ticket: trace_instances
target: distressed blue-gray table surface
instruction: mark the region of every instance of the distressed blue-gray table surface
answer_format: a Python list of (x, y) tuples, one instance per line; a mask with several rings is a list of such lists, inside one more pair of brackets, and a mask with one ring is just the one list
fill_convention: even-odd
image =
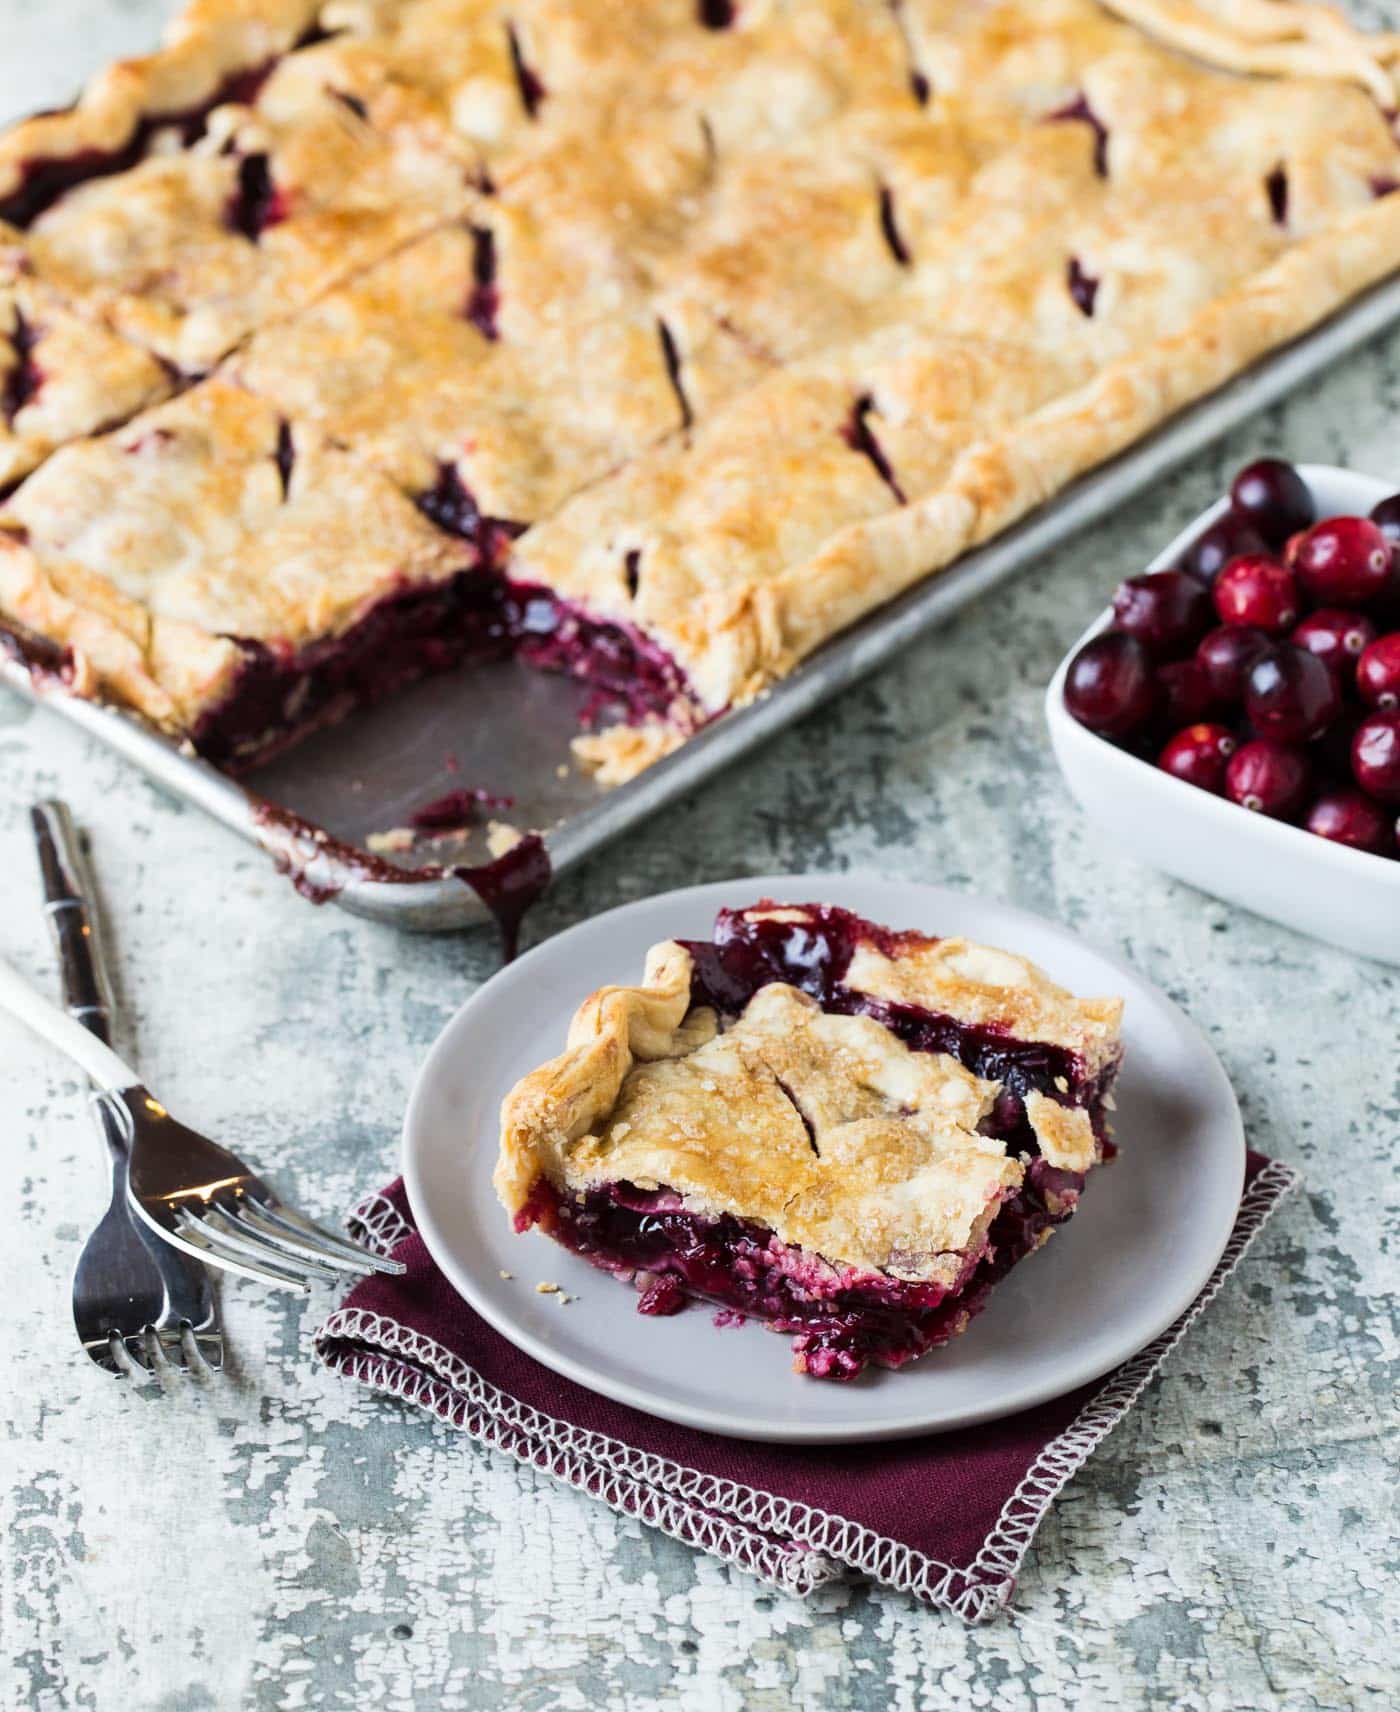
[[(77, 1077), (13, 1025), (0, 1024), (0, 1217), (5, 1258), (0, 1381), (0, 1705), (49, 1709), (416, 1708), (725, 1712), (803, 1705), (913, 1712), (926, 1708), (1393, 1708), (1400, 1700), (1397, 1634), (1395, 1157), (1400, 1136), (1400, 977), (1304, 940), (1169, 881), (1108, 847), (1066, 800), (1040, 726), (1040, 685), (1111, 586), (1215, 495), (1229, 469), (1260, 446), (1400, 477), (1400, 336), (1394, 336), (1189, 468), (1121, 519), (1056, 556), (629, 842), (558, 888), (533, 920), (539, 936), (623, 900), (688, 882), (784, 868), (863, 867), (984, 890), (1054, 916), (1134, 962), (1199, 1020), (1236, 1081), (1253, 1145), (1300, 1164), (1308, 1181), (1130, 1419), (1068, 1487), (1040, 1535), (1008, 1618), (975, 1632), (878, 1589), (839, 1589), (801, 1604), (324, 1374), (310, 1362), (308, 1338), (322, 1311), (234, 1284), (224, 1295), (233, 1358), (218, 1384), (149, 1401), (76, 1357), (68, 1318), (69, 1270), (100, 1201), (100, 1172)], [(171, 1103), (266, 1161), (309, 1208), (329, 1216), (392, 1172), (404, 1096), (427, 1044), (497, 958), (487, 936), (408, 939), (306, 904), (257, 856), (43, 713), (0, 693), (0, 953), (36, 978), (51, 979), (23, 812), (33, 796), (62, 793), (92, 833), (119, 959), (127, 1042)], [(152, 40), (161, 0), (7, 0), (0, 108), (13, 113), (65, 98), (86, 68)]]

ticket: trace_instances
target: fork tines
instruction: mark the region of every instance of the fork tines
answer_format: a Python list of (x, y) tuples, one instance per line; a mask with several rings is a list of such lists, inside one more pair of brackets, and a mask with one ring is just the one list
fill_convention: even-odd
[(174, 1215), (176, 1232), (201, 1258), (266, 1282), (307, 1289), (313, 1281), (345, 1282), (349, 1276), (362, 1277), (376, 1272), (399, 1276), (405, 1269), (403, 1263), (376, 1255), (278, 1203), (231, 1189), (211, 1197), (199, 1213), (186, 1201)]
[(94, 1361), (116, 1375), (133, 1378), (146, 1374), (157, 1375), (168, 1372), (187, 1372), (197, 1376), (220, 1370), (223, 1362), (223, 1339), (218, 1332), (195, 1331), (190, 1322), (184, 1321), (177, 1327), (160, 1327), (148, 1323), (139, 1333), (124, 1335), (114, 1328), (104, 1340), (90, 1340), (84, 1346)]

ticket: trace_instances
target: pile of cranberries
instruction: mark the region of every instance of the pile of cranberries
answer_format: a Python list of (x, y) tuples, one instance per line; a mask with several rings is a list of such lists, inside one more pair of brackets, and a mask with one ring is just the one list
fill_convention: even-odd
[(1088, 728), (1181, 779), (1250, 810), (1299, 824), (1317, 835), (1373, 854), (1400, 858), (1400, 496), (1383, 499), (1367, 517), (1339, 516), (1317, 521), (1310, 491), (1292, 464), (1266, 457), (1245, 467), (1232, 482), (1229, 509), (1199, 534), (1173, 568), (1128, 579), (1115, 594), (1113, 626), (1080, 649), (1069, 666), (1064, 693), (1068, 711)]

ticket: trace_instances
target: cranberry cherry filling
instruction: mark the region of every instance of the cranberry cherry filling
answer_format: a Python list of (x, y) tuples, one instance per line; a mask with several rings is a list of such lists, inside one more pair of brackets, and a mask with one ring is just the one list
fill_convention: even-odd
[[(541, 587), (512, 584), (484, 564), (429, 588), (403, 590), (381, 600), (341, 635), (299, 648), (235, 637), (245, 659), (229, 695), (199, 721), (191, 735), (197, 751), (215, 764), (239, 771), (267, 760), (310, 732), (340, 719), (352, 710), (386, 698), (416, 679), (470, 662), (515, 655), (533, 667), (558, 671), (585, 681), (598, 691), (588, 712), (599, 712), (598, 704), (620, 708), (629, 722), (679, 717), (678, 709), (688, 705), (688, 681), (671, 657), (632, 627), (596, 620)], [(488, 529), (499, 527), (491, 519), (477, 520)]]
[(224, 216), (227, 227), (255, 244), (266, 229), (281, 222), (287, 215), (287, 201), (274, 183), (268, 157), (263, 151), (241, 157), (238, 162), (235, 188), (228, 198)]
[(980, 1251), (965, 1256), (952, 1282), (908, 1281), (852, 1267), (838, 1267), (783, 1241), (761, 1225), (726, 1215), (711, 1219), (685, 1210), (676, 1195), (618, 1182), (568, 1196), (542, 1178), (514, 1220), (520, 1233), (536, 1226), (571, 1251), (638, 1287), (638, 1312), (655, 1316), (677, 1312), (694, 1296), (794, 1336), (795, 1370), (817, 1378), (854, 1379), (869, 1363), (894, 1369), (959, 1335), (986, 1301), (993, 1286), (1074, 1211), (1084, 1178), (1036, 1160), (1021, 1188), (1003, 1199)]
[[(172, 139), (182, 148), (190, 148), (204, 137), (210, 115), (220, 106), (252, 104), (283, 56), (275, 53), (260, 62), (230, 73), (205, 99), (183, 107), (142, 115), (125, 140), (108, 148), (91, 147), (61, 156), (36, 155), (22, 162), (18, 187), (0, 199), (0, 220), (24, 230), (69, 191), (92, 180), (117, 175), (137, 165), (155, 148)], [(290, 51), (314, 46), (337, 33), (313, 24), (290, 46)], [(56, 117), (72, 111), (71, 107), (46, 110), (35, 118)]]
[(497, 316), (500, 304), (494, 234), (489, 228), (473, 226), (472, 231), (473, 244), (472, 285), (465, 309), (465, 318), (489, 341), (498, 341)]
[[(422, 513), (439, 528), (472, 544), (483, 564), (499, 567), (505, 563), (511, 541), (524, 532), (526, 525), (515, 520), (483, 516), (474, 495), (466, 488), (455, 465), (442, 462), (435, 485), (419, 494), (415, 502)], [(493, 293), (491, 313), (495, 314)]]
[(922, 934), (886, 929), (836, 906), (811, 905), (777, 914), (721, 910), (712, 941), (685, 941), (694, 965), (692, 1000), (724, 1014), (739, 1014), (762, 985), (782, 981), (810, 994), (829, 1013), (872, 1016), (913, 1050), (948, 1054), (981, 1079), (1001, 1083), (999, 1099), (981, 1129), (1006, 1143), (1011, 1151), (1037, 1155), (1040, 1147), (1026, 1115), (1025, 1098), (1034, 1091), (1061, 1105), (1084, 1107), (1105, 1157), (1115, 1151), (1107, 1130), (1107, 1101), (1118, 1063), (1093, 1072), (1069, 1049), (1052, 1043), (1019, 1039), (1000, 1026), (967, 1023), (949, 1015), (879, 998), (848, 987), (844, 981), (858, 946), (866, 943), (890, 957), (931, 942)]
[(1108, 178), (1108, 151), (1109, 131), (1092, 108), (1086, 96), (1081, 93), (1075, 100), (1047, 116), (1049, 122), (1082, 122), (1090, 128), (1093, 136), (1093, 161), (1096, 174), (1102, 178)]
[(7, 426), (13, 428), (17, 415), (39, 392), (44, 377), (34, 355), (39, 336), (16, 304), (13, 314), (13, 324), (9, 339), (11, 350), (11, 363), (0, 394), (0, 410)]
[(1094, 316), (1099, 279), (1085, 272), (1078, 257), (1070, 257), (1067, 268), (1066, 281), (1068, 292), (1076, 306), (1087, 319)]
[(508, 584), (506, 595), (510, 635), (518, 656), (531, 666), (558, 671), (581, 679), (597, 689), (596, 701), (620, 706), (630, 724), (640, 723), (649, 718), (675, 718), (690, 699), (689, 681), (674, 659), (633, 625), (599, 620), (540, 585)]

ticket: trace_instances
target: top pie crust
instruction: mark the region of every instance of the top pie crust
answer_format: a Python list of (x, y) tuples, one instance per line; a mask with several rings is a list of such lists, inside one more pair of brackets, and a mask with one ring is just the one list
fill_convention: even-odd
[(7, 263), (0, 243), (0, 492), (13, 486), (58, 447), (105, 430), (165, 397), (173, 386), (167, 370), (149, 351), (122, 339), (100, 324), (75, 314), (57, 293), (26, 274), (13, 258)]
[[(1023, 1181), (1025, 1164), (976, 1128), (992, 1108), (1000, 1084), (979, 1078), (945, 1055), (912, 1050), (872, 1017), (828, 1014), (809, 996), (782, 982), (761, 987), (738, 1018), (721, 1020), (708, 1007), (691, 1007), (692, 956), (683, 946), (670, 941), (651, 950), (642, 986), (603, 988), (574, 1017), (565, 1054), (520, 1081), (504, 1102), (496, 1188), (508, 1211), (520, 1212), (540, 1176), (573, 1192), (616, 1181), (677, 1193), (689, 1211), (753, 1220), (834, 1264), (885, 1271), (902, 1278), (952, 1280), (962, 1255), (978, 1250), (1001, 1199)], [(1040, 987), (1001, 1012), (1039, 1018), (1049, 1036), (1052, 992), (1075, 1004), (1023, 960), (963, 941), (949, 941), (951, 963), (979, 964), (985, 983), (960, 979), (960, 992), (975, 999), (993, 985), (1006, 999), (1014, 967), (1029, 970)], [(1026, 1104), (1044, 1157), (1053, 1166), (1082, 1173), (1097, 1154), (1087, 1113), (1033, 1093)], [(946, 976), (927, 958), (913, 957), (899, 995), (932, 1009), (951, 998)], [(1080, 1019), (1066, 1008), (1060, 1013), (1077, 1039)]]
[[(29, 120), (0, 139), (0, 211), (19, 292), (42, 298), (54, 366), (0, 439), (10, 482), (49, 456), (11, 503), (15, 514), (85, 512), (85, 481), (111, 454), (58, 449), (120, 423), (137, 437), (163, 427), (170, 389), (237, 386), (286, 423), (328, 516), (350, 498), (384, 511), (363, 566), (346, 567), (344, 531), (300, 538), (296, 575), (283, 577), (271, 552), (229, 553), (246, 532), (240, 482), (201, 489), (206, 507), (233, 506), (194, 529), (177, 585), (160, 565), (73, 550), (70, 525), (39, 532), (0, 576), (2, 613), (74, 649), (78, 687), (114, 694), (182, 732), (228, 692), (229, 635), (252, 635), (291, 646), (341, 625), (346, 601), (383, 585), (385, 544), (405, 536), (399, 583), (438, 576), (441, 558), (409, 530), (402, 507), (448, 469), (482, 514), (520, 527), (508, 573), (673, 655), (702, 717), (757, 695), (836, 631), (980, 542), (1395, 267), (1400, 258), (1395, 42), (1357, 32), (1325, 8), (1251, 0), (901, 0), (659, 0), (645, 7), (604, 0), (194, 0), (157, 54), (109, 69), (71, 110)], [(594, 757), (617, 778), (670, 744), (626, 731)], [(131, 527), (160, 543), (176, 525), (159, 483), (125, 510)]]

